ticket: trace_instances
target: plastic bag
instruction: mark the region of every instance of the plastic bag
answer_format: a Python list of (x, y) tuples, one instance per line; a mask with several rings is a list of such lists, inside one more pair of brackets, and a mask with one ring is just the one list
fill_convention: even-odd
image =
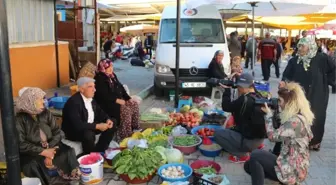
[(87, 165), (95, 164), (96, 163), (100, 161), (102, 157), (99, 153), (89, 153), (91, 154), (87, 155), (81, 159), (80, 164)]
[(174, 127), (172, 131), (172, 136), (178, 136), (187, 134), (188, 130), (187, 132), (187, 129), (179, 125), (179, 126)]
[(136, 146), (142, 148), (148, 148), (147, 140), (143, 139), (138, 140), (136, 139), (129, 139), (127, 145), (128, 148), (131, 149), (135, 147)]
[(120, 146), (117, 142), (113, 141), (111, 141), (109, 145), (109, 148), (113, 149), (116, 148), (120, 148)]
[(131, 96), (132, 100), (136, 102), (138, 103), (136, 104), (140, 104), (142, 102), (142, 98), (138, 96), (134, 95), (135, 96)]
[(217, 185), (230, 185), (230, 182), (229, 181), (225, 175), (219, 175), (213, 174), (211, 175), (204, 175), (203, 174), (202, 179), (208, 180), (209, 182), (209, 178), (219, 176), (223, 178), (222, 182), (219, 184)]
[(117, 154), (121, 152), (121, 150), (115, 150), (109, 149), (105, 151), (105, 157), (108, 159), (112, 160)]

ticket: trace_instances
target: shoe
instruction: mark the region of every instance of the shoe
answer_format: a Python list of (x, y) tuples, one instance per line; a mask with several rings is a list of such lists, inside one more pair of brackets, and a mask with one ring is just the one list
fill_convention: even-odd
[(263, 143), (257, 148), (261, 150), (265, 148), (265, 145)]
[(235, 156), (231, 155), (230, 155), (228, 159), (229, 159), (230, 162), (237, 163), (244, 163), (250, 159), (250, 157), (248, 153), (246, 156), (240, 157)]

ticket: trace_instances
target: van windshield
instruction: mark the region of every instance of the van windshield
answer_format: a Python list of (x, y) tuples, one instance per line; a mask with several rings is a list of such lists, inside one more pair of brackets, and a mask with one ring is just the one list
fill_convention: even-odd
[[(223, 28), (222, 24), (222, 20), (218, 19), (181, 19), (181, 29), (180, 42), (183, 43), (225, 43)], [(176, 19), (164, 19), (161, 21), (160, 38), (160, 43), (176, 43)]]

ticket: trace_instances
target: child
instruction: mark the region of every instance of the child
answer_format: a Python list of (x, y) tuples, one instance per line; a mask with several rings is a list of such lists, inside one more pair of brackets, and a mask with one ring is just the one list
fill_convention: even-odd
[(231, 64), (231, 73), (232, 77), (236, 77), (241, 75), (243, 71), (243, 70), (241, 66), (241, 57), (237, 56), (236, 56), (232, 59)]

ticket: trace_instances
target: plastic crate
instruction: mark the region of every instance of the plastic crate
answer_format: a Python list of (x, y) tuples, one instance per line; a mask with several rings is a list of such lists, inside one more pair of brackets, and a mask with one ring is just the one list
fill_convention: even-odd
[(265, 82), (255, 82), (255, 84), (254, 84), (256, 89), (259, 91), (263, 91), (270, 92), (270, 84)]
[(188, 185), (216, 185), (216, 184), (207, 180), (203, 179), (202, 178), (195, 175), (194, 175), (192, 179), (192, 182)]

